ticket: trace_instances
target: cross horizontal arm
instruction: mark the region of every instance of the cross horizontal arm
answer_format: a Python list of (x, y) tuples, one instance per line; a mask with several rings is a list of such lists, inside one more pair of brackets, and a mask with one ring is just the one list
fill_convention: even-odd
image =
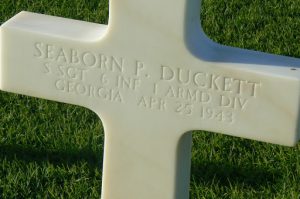
[[(56, 44), (62, 43), (67, 46), (70, 46), (70, 50), (74, 53), (78, 53), (77, 49), (72, 49), (72, 43), (76, 43), (79, 46), (86, 45), (87, 43), (94, 42), (105, 35), (107, 29), (107, 25), (103, 25), (73, 20), (57, 17), (50, 17), (45, 15), (35, 14), (27, 12), (22, 12), (1, 26), (0, 31), (1, 52), (0, 57), (0, 89), (21, 94), (48, 99), (88, 107), (89, 102), (85, 99), (72, 96), (67, 97), (50, 91), (44, 88), (59, 87), (59, 83), (50, 84), (44, 77), (61, 78), (70, 78), (74, 81), (82, 81), (84, 77), (84, 68), (71, 69), (69, 56), (65, 50), (61, 51), (61, 60), (56, 60), (59, 55), (57, 54), (60, 49)], [(61, 81), (60, 86), (64, 91), (63, 86), (67, 86), (68, 82), (62, 83)], [(80, 61), (78, 55), (73, 54), (75, 61)], [(70, 84), (68, 90), (75, 86)], [(59, 61), (65, 62), (60, 64), (56, 62)], [(10, 67), (13, 65), (17, 67)]]
[[(298, 59), (267, 54), (222, 46), (212, 42), (202, 35), (200, 28), (190, 32), (191, 36), (181, 44), (176, 45), (169, 42), (168, 38), (152, 42), (154, 38), (146, 39), (147, 49), (137, 44), (119, 38), (130, 36), (124, 33), (114, 37), (108, 34), (106, 26), (64, 19), (60, 21), (57, 17), (42, 16), (24, 12), (5, 24), (1, 29), (1, 42), (3, 50), (1, 56), (1, 89), (13, 92), (75, 104), (87, 107), (101, 115), (109, 113), (107, 103), (111, 103), (120, 110), (124, 103), (132, 103), (146, 111), (153, 109), (149, 103), (152, 99), (162, 111), (160, 114), (167, 114), (170, 120), (179, 121), (185, 121), (181, 127), (183, 133), (190, 130), (201, 129), (280, 144), (293, 145), (299, 140), (298, 126), (299, 104), (299, 82), (300, 70), (291, 68), (300, 65)], [(84, 27), (85, 33), (80, 31), (74, 34), (71, 30), (80, 27)], [(95, 36), (91, 32), (95, 32), (103, 39), (94, 40)], [(125, 80), (129, 82), (127, 86), (123, 84)], [(128, 92), (126, 101), (124, 92)], [(46, 31), (53, 30), (51, 35)], [(40, 24), (48, 24), (47, 28)], [(257, 109), (262, 113), (257, 115)], [(131, 50), (127, 50), (129, 45)]]

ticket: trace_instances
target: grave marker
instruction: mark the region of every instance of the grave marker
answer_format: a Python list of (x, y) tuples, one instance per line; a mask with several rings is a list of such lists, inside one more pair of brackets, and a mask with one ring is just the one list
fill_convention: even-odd
[(0, 89), (6, 91), (78, 105), (91, 109), (102, 119), (105, 131), (105, 147), (102, 199), (188, 199), (191, 140), (191, 130), (204, 130), (268, 142), (290, 146), (295, 145), (299, 139), (299, 117), (300, 63), (299, 59), (273, 55), (223, 46), (215, 43), (208, 39), (201, 29), (199, 19), (200, 0), (185, 0), (181, 1), (165, 0), (110, 0), (110, 17), (109, 26), (25, 12), (20, 13), (1, 26), (0, 33)]

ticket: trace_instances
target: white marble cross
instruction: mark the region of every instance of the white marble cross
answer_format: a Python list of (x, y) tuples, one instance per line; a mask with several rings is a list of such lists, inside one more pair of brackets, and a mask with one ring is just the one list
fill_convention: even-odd
[(191, 130), (203, 130), (290, 146), (296, 144), (300, 137), (299, 133), (300, 65), (299, 59), (273, 55), (223, 46), (208, 39), (202, 31), (199, 20), (200, 0), (110, 0), (109, 26), (25, 12), (20, 13), (1, 26), (0, 67), (0, 89), (6, 91), (78, 105), (88, 108), (97, 113), (103, 122), (105, 131), (104, 169), (102, 195), (102, 199), (187, 199), (190, 173)]

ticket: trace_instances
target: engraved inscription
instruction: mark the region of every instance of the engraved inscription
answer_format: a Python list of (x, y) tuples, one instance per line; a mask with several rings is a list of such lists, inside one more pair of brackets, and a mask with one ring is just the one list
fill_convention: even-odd
[(116, 82), (116, 86), (121, 89), (125, 89), (125, 90), (127, 89), (135, 91), (137, 91), (141, 84), (141, 80), (138, 78), (126, 77), (119, 75), (118, 74)]
[(63, 64), (63, 65), (74, 66), (85, 68), (98, 68), (104, 71), (118, 72), (122, 73), (124, 70), (124, 62), (125, 62), (124, 58), (120, 57), (105, 55), (101, 53), (96, 53), (88, 51), (80, 51), (75, 49), (69, 48), (70, 49), (60, 47), (55, 45), (41, 42), (36, 42), (34, 45), (35, 51), (34, 56), (37, 58), (44, 59), (53, 62)]
[[(195, 70), (183, 68), (160, 65), (160, 84), (155, 84), (154, 89), (155, 95), (162, 95), (164, 98), (169, 99), (176, 100), (176, 104), (173, 109), (177, 115), (198, 117), (204, 120), (212, 120), (231, 124), (236, 121), (237, 114), (245, 111), (250, 103), (257, 98), (258, 92), (262, 85), (258, 82), (235, 78), (207, 72), (199, 70)], [(156, 94), (158, 90), (160, 90), (160, 94)]]
[(40, 69), (42, 73), (48, 77), (53, 82), (48, 86), (52, 86), (57, 92), (114, 103), (129, 104), (135, 103), (139, 110), (161, 112), (171, 112), (180, 117), (191, 117), (200, 120), (213, 121), (228, 124), (234, 123), (237, 119), (239, 113), (243, 113), (257, 97), (262, 85), (260, 82), (245, 79), (241, 79), (203, 71), (199, 68), (161, 65), (148, 64), (140, 60), (128, 59), (121, 56), (109, 55), (105, 53), (81, 50), (63, 47), (57, 45), (40, 42), (33, 43), (33, 57), (41, 62)]
[(202, 119), (206, 119), (215, 120), (217, 121), (230, 123), (234, 122), (234, 115), (232, 111), (225, 110), (221, 109), (218, 109), (210, 107), (200, 107), (199, 110), (199, 117)]
[(138, 99), (138, 106), (142, 108), (145, 108), (153, 110), (166, 111), (167, 109), (167, 104), (166, 100), (165, 100), (161, 98), (149, 97), (145, 97), (143, 96)]
[(166, 66), (161, 66), (161, 80), (167, 82), (175, 82), (180, 85), (197, 87), (197, 88), (210, 91), (214, 91), (228, 93), (236, 95), (243, 96), (256, 97), (257, 90), (260, 85), (260, 83), (228, 77), (214, 74), (208, 73), (201, 71), (194, 71), (187, 69), (177, 68), (173, 68)]
[[(113, 102), (124, 103), (124, 98), (122, 93), (118, 87), (111, 83), (111, 79), (107, 73), (111, 72), (120, 74), (124, 72), (124, 59), (120, 57), (119, 58), (98, 53), (99, 54), (86, 51), (80, 51), (73, 49), (67, 49), (50, 44), (48, 44), (41, 42), (34, 43), (35, 50), (34, 57), (44, 61), (42, 68), (43, 73), (44, 73), (55, 78), (53, 83), (56, 90), (60, 92), (77, 95), (78, 96), (101, 99), (101, 100)], [(89, 83), (87, 77), (92, 70), (98, 70), (97, 73), (95, 83)]]

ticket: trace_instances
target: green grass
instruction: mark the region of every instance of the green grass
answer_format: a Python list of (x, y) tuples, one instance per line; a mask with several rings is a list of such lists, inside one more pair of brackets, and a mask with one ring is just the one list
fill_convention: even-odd
[[(103, 131), (100, 120), (94, 113), (79, 107), (53, 102), (0, 92), (0, 198), (100, 198), (102, 169)], [(242, 199), (257, 198), (300, 199), (300, 144), (294, 148), (290, 148), (252, 141), (199, 131), (194, 133), (191, 185), (191, 199), (210, 198), (231, 198)], [(300, 57), (300, 0), (203, 0), (202, 22), (205, 32), (214, 40), (223, 44), (285, 55)], [(30, 11), (101, 23), (107, 23), (108, 15), (108, 2), (97, 0), (0, 0), (0, 22), (3, 22), (22, 10)]]

